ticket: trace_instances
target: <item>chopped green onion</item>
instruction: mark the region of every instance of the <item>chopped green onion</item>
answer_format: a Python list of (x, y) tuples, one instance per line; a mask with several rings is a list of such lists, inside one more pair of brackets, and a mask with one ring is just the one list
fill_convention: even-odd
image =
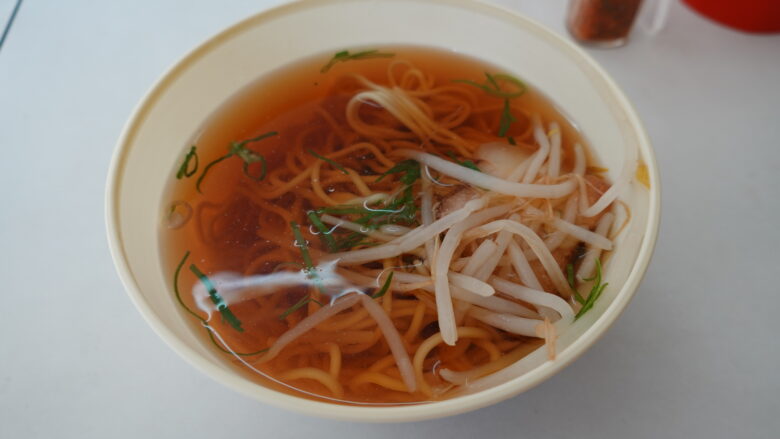
[(505, 137), (512, 123), (516, 121), (516, 118), (512, 115), (509, 100), (508, 98), (504, 100), (504, 105), (501, 116), (499, 126), (499, 131), (498, 133), (499, 137)]
[(237, 332), (244, 332), (240, 320), (234, 315), (209, 278), (199, 270), (195, 264), (191, 264), (189, 268), (196, 275), (206, 288), (211, 300), (217, 308), (221, 315), (223, 320), (232, 326)]
[(349, 50), (346, 50), (335, 53), (333, 57), (321, 68), (320, 72), (325, 73), (330, 70), (333, 66), (339, 62), (345, 62), (351, 60), (357, 60), (373, 58), (389, 58), (396, 55), (393, 53), (380, 52), (376, 49), (373, 50), (366, 50), (350, 54)]
[[(503, 91), (501, 95), (495, 94), (500, 97), (510, 98), (514, 98), (518, 97), (522, 95), (526, 92), (526, 87), (524, 83), (518, 79), (510, 75), (501, 73), (498, 73), (491, 76), (494, 78), (491, 82), (496, 83), (496, 81), (502, 81), (506, 83), (510, 84), (516, 88), (515, 92), (507, 91)], [(497, 86), (496, 90), (500, 90), (501, 88)]]
[[(499, 124), (499, 137), (505, 137), (512, 123), (517, 119), (512, 115), (509, 100), (518, 97), (525, 93), (526, 87), (524, 83), (518, 79), (510, 75), (501, 73), (492, 74), (485, 72), (487, 82), (483, 84), (470, 80), (457, 79), (454, 82), (467, 84), (478, 88), (490, 95), (504, 99), (504, 105)], [(502, 89), (500, 82), (511, 84), (515, 91)], [(515, 139), (508, 137), (509, 143), (513, 145), (516, 144)]]
[(418, 162), (411, 159), (400, 162), (378, 177), (375, 182), (379, 182), (387, 176), (393, 174), (399, 173), (403, 174), (400, 178), (401, 182), (407, 185), (413, 184), (421, 176), (420, 171), (420, 166)]
[(393, 278), (394, 272), (391, 271), (381, 289), (377, 292), (371, 296), (371, 297), (375, 299), (384, 296), (388, 290), (391, 284)]
[(510, 136), (508, 136), (507, 139), (509, 144), (512, 145), (517, 145), (516, 141), (515, 141), (514, 137)]
[[(361, 206), (338, 206), (326, 207), (318, 209), (317, 213), (326, 213), (340, 215), (358, 215), (360, 216), (352, 220), (369, 230), (375, 229), (384, 224), (395, 224), (399, 222), (406, 223), (414, 223), (416, 219), (417, 207), (415, 203), (412, 186), (408, 184), (402, 191), (400, 195), (395, 197), (390, 203), (382, 205), (376, 205), (372, 208), (368, 209)], [(354, 233), (352, 237), (357, 239), (358, 241), (363, 238), (363, 234)], [(355, 241), (354, 246), (359, 244)], [(376, 243), (365, 243), (371, 245)]]
[[(243, 168), (245, 175), (258, 181), (264, 180), (267, 172), (265, 158), (261, 155), (245, 147), (247, 144), (257, 142), (276, 135), (279, 133), (275, 131), (271, 131), (250, 139), (237, 143), (232, 143), (230, 147), (231, 153), (241, 158), (244, 162)], [(255, 177), (251, 175), (248, 170), (249, 165), (260, 161), (262, 168), (260, 175)]]
[(485, 72), (485, 75), (488, 81), (492, 86), (494, 90), (500, 90), (500, 87), (494, 77), (494, 76), (487, 72)]
[(325, 305), (317, 300), (309, 296), (304, 296), (301, 300), (286, 310), (281, 314), (278, 317), (279, 320), (283, 320), (291, 314), (298, 310), (312, 301), (322, 307)]
[(329, 251), (334, 252), (350, 250), (357, 246), (362, 245), (368, 246), (377, 245), (378, 243), (370, 241), (364, 241), (365, 234), (357, 232), (352, 232), (345, 235), (342, 235), (335, 239), (334, 245), (332, 250), (329, 249)]
[(594, 277), (584, 280), (593, 280), (594, 284), (587, 298), (579, 311), (575, 316), (575, 320), (579, 318), (592, 308), (599, 297), (608, 284), (609, 283), (602, 283), (602, 268), (600, 260), (596, 258), (596, 273)]
[(283, 320), (291, 314), (304, 306), (309, 303), (311, 297), (305, 296), (277, 317), (279, 320)]
[(481, 172), (481, 171), (473, 161), (469, 160), (459, 161), (455, 153), (451, 151), (449, 151), (445, 153), (450, 157), (458, 164), (464, 167), (477, 171)]
[[(325, 207), (318, 209), (317, 213), (326, 213), (340, 215), (359, 215), (353, 221), (370, 230), (385, 224), (405, 223), (410, 224), (416, 222), (418, 209), (415, 203), (413, 185), (421, 176), (419, 163), (413, 160), (404, 160), (377, 177), (377, 182), (392, 174), (400, 174), (399, 181), (405, 185), (399, 194), (391, 200), (371, 207), (363, 206), (341, 206)], [(337, 242), (337, 248), (342, 249), (348, 249), (358, 245), (374, 245), (374, 242), (362, 242), (364, 234), (351, 234), (343, 241)]]
[(267, 138), (272, 137), (278, 134), (279, 133), (275, 131), (272, 131), (265, 133), (253, 138), (248, 139), (243, 141), (238, 144), (242, 147), (243, 147), (247, 144), (257, 142), (263, 140)]
[(330, 252), (335, 252), (337, 247), (335, 239), (329, 228), (322, 222), (320, 218), (315, 211), (309, 211), (307, 215), (311, 223), (319, 232), (319, 236), (324, 245), (327, 247)]
[(470, 160), (466, 160), (459, 163), (460, 165), (473, 170), (481, 172), (481, 171), (473, 161)]
[(370, 211), (361, 206), (327, 206), (318, 209), (317, 212), (320, 213), (325, 213), (338, 215), (357, 214), (363, 214)]
[[(190, 150), (185, 156), (184, 160), (177, 172), (176, 176), (177, 180), (185, 177), (188, 178), (192, 176), (197, 172), (199, 164), (199, 159), (196, 150), (196, 146), (192, 145)], [(190, 163), (194, 158), (194, 166), (190, 170)]]
[(313, 280), (318, 289), (322, 292), (323, 288), (322, 280), (319, 275), (314, 265), (308, 249), (308, 244), (301, 232), (299, 225), (294, 221), (290, 222), (296, 242), (296, 246), (300, 248), (303, 260), (304, 270), (308, 277)]
[[(239, 157), (244, 161), (243, 168), (243, 173), (248, 177), (261, 182), (265, 177), (267, 173), (267, 165), (264, 157), (238, 144), (234, 143), (231, 146), (231, 153)], [(261, 164), (261, 170), (259, 175), (255, 176), (249, 172), (249, 165), (258, 162)]]
[(214, 330), (205, 320), (192, 310), (183, 302), (178, 285), (178, 279), (182, 268), (191, 253), (187, 250), (184, 256), (179, 263), (174, 273), (173, 282), (173, 287), (176, 299), (179, 303), (187, 312), (195, 317), (204, 327), (207, 331), (211, 342), (221, 351), (227, 354), (231, 354), (241, 356), (251, 356), (263, 353), (269, 350), (269, 348), (265, 348), (257, 351), (246, 353), (241, 353), (226, 349), (219, 343), (217, 341), (214, 336)]
[(354, 221), (370, 229), (375, 229), (380, 226), (386, 224), (395, 224), (399, 222), (408, 223), (414, 223), (416, 220), (417, 208), (413, 192), (413, 188), (411, 184), (407, 184), (399, 196), (394, 197), (391, 202), (377, 208)]
[[(243, 171), (245, 175), (257, 181), (262, 181), (265, 177), (267, 173), (267, 165), (264, 157), (246, 147), (247, 144), (259, 141), (278, 134), (277, 132), (274, 131), (263, 134), (254, 138), (248, 139), (241, 142), (232, 142), (228, 148), (229, 152), (225, 155), (216, 159), (208, 164), (204, 169), (202, 173), (196, 182), (196, 187), (197, 191), (202, 193), (200, 186), (209, 171), (212, 167), (220, 162), (233, 156), (241, 158), (243, 162)], [(254, 176), (249, 172), (249, 165), (258, 162), (262, 165), (260, 175)]]
[(341, 165), (335, 161), (327, 157), (321, 155), (310, 149), (307, 149), (307, 152), (311, 155), (319, 159), (324, 161), (342, 172), (343, 174), (348, 175), (348, 171)]
[(602, 279), (602, 268), (601, 264), (600, 259), (596, 259), (595, 264), (596, 262), (596, 271), (595, 275), (589, 278), (586, 278), (583, 280), (588, 281), (594, 281), (594, 279), (597, 285), (601, 283)]
[(352, 232), (348, 236), (338, 243), (338, 251), (349, 250), (358, 246), (367, 246), (369, 247), (379, 245), (379, 243), (374, 241), (368, 241), (362, 239), (366, 236), (357, 232)]
[[(473, 86), (482, 90), (488, 94), (496, 97), (509, 99), (518, 97), (525, 93), (527, 87), (520, 80), (510, 75), (501, 73), (492, 74), (484, 72), (488, 82), (483, 84), (472, 80), (462, 79), (453, 80), (453, 82), (462, 83)], [(501, 88), (499, 81), (501, 81), (513, 85), (516, 90), (512, 91), (508, 91)]]
[(196, 182), (196, 189), (199, 193), (203, 193), (202, 192), (200, 187), (203, 180), (206, 176), (208, 172), (213, 166), (226, 159), (231, 157), (233, 153), (230, 153), (217, 159), (207, 164), (202, 173), (199, 177)]
[(310, 271), (314, 270), (314, 268), (312, 260), (308, 250), (308, 244), (301, 232), (299, 225), (295, 221), (291, 221), (291, 225), (297, 246), (299, 247), (303, 258), (304, 268), (306, 271)]
[(182, 268), (188, 258), (191, 252), (187, 250), (184, 256), (179, 263), (174, 273), (173, 283), (173, 287), (176, 299), (179, 303), (188, 313), (192, 315), (200, 321), (205, 322), (203, 318), (185, 304), (181, 296), (178, 286), (178, 279)]
[(604, 283), (598, 288), (594, 288), (591, 292), (586, 302), (579, 311), (575, 317), (575, 320), (579, 318), (583, 315), (594, 306), (595, 302), (600, 296), (602, 292), (606, 287), (609, 283)]

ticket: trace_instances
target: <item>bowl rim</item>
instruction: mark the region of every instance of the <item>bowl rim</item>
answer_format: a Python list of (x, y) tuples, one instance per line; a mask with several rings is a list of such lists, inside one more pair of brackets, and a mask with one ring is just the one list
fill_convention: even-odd
[[(110, 252), (120, 279), (130, 299), (146, 321), (163, 341), (183, 359), (212, 379), (242, 394), (269, 405), (317, 417), (348, 421), (371, 422), (410, 422), (456, 415), (488, 406), (515, 396), (543, 382), (570, 364), (597, 342), (624, 310), (634, 295), (647, 269), (656, 243), (661, 214), (659, 173), (655, 154), (647, 134), (634, 108), (609, 74), (582, 49), (547, 27), (514, 11), (479, 0), (425, 0), (425, 2), (453, 6), (509, 21), (549, 41), (593, 71), (604, 83), (609, 93), (627, 117), (626, 121), (636, 134), (638, 146), (650, 177), (648, 217), (643, 239), (632, 268), (624, 284), (604, 313), (553, 362), (547, 362), (524, 374), (496, 387), (462, 397), (417, 405), (372, 407), (343, 405), (312, 400), (283, 393), (260, 385), (247, 387), (245, 379), (206, 359), (179, 339), (165, 324), (143, 297), (128, 262), (120, 234), (119, 195), (130, 145), (160, 96), (179, 75), (203, 55), (218, 47), (222, 42), (247, 29), (282, 16), (310, 8), (339, 3), (356, 3), (362, 0), (293, 0), (293, 1), (260, 11), (217, 32), (172, 64), (154, 83), (135, 106), (118, 139), (110, 162), (105, 191), (105, 221)], [(404, 0), (408, 3), (415, 3), (423, 0)], [(388, 2), (396, 0), (374, 0)]]

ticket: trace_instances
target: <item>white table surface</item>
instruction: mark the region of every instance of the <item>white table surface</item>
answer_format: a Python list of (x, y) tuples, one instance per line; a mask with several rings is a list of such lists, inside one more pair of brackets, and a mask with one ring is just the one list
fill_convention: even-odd
[[(655, 144), (662, 174), (663, 206), (661, 234), (653, 261), (635, 300), (605, 337), (573, 365), (537, 388), (496, 406), (448, 419), (404, 425), (355, 424), (314, 419), (268, 407), (230, 391), (190, 367), (159, 340), (129, 301), (114, 271), (106, 244), (103, 216), (104, 181), (111, 153), (123, 124), (146, 89), (175, 60), (214, 32), (277, 1), (87, 1), (25, 0), (0, 54), (0, 289), (4, 310), (0, 322), (0, 438), (124, 438), (151, 437), (396, 438), (400, 437), (457, 438), (527, 437), (532, 438), (776, 438), (780, 432), (780, 318), (780, 232), (777, 227), (780, 214), (780, 36), (752, 36), (731, 31), (704, 20), (680, 4), (673, 6), (667, 28), (656, 38), (637, 37), (625, 49), (590, 52), (615, 78), (635, 104)], [(506, 0), (500, 2), (563, 32), (564, 0)], [(0, 22), (4, 22), (14, 3), (2, 0)]]

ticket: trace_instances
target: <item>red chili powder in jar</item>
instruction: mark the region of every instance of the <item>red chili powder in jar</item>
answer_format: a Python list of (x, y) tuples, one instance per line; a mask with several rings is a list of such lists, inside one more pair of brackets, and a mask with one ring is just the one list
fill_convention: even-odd
[(642, 0), (572, 0), (569, 7), (567, 24), (570, 32), (580, 42), (608, 47), (615, 47), (625, 43), (641, 4)]

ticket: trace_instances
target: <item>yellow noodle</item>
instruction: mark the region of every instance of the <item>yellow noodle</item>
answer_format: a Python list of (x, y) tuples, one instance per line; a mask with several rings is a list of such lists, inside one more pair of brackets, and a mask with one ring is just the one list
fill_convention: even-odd
[(350, 387), (352, 387), (367, 383), (375, 384), (388, 389), (403, 392), (407, 392), (408, 390), (405, 384), (399, 380), (391, 378), (383, 374), (377, 372), (367, 371), (357, 376), (350, 381)]
[(352, 169), (348, 168), (347, 171), (352, 181), (362, 195), (365, 196), (371, 195), (373, 192), (365, 183), (357, 172)]
[(395, 365), (395, 359), (393, 355), (387, 355), (381, 359), (370, 366), (368, 370), (374, 372), (380, 372), (389, 367)]
[(335, 331), (339, 331), (353, 327), (355, 324), (368, 317), (368, 312), (362, 307), (348, 314), (342, 314), (339, 319), (333, 319), (321, 323), (316, 327), (318, 330), (331, 332)]
[[(383, 308), (385, 312), (390, 313), (392, 309), (393, 295), (393, 286), (391, 280), (391, 284), (381, 299)], [(392, 270), (397, 263), (397, 261), (393, 259), (385, 259), (383, 262), (384, 270)], [(384, 276), (379, 283), (379, 285), (384, 285), (387, 280), (388, 275)]]
[[(297, 154), (293, 153), (291, 154), (286, 154), (284, 155), (286, 167), (286, 170), (290, 172), (294, 175), (300, 173), (307, 166), (300, 167), (298, 166), (299, 158)], [(296, 144), (302, 144), (304, 139), (308, 133), (308, 130), (307, 130), (300, 133), (296, 142)]]
[[(444, 362), (448, 362), (453, 361), (463, 356), (472, 344), (472, 341), (467, 339), (459, 339), (456, 344), (452, 346), (446, 345), (441, 347), (439, 351), (439, 358)], [(460, 324), (463, 325), (462, 321)]]
[[(394, 307), (393, 311), (390, 313), (390, 317), (394, 320), (399, 319), (405, 317), (410, 317), (415, 314), (416, 308), (403, 307), (403, 308), (398, 307)], [(424, 304), (423, 307), (424, 309)]]
[(422, 325), (423, 319), (425, 315), (426, 307), (422, 301), (418, 301), (417, 305), (416, 305), (412, 320), (409, 327), (403, 337), (407, 342), (411, 342), (416, 336), (419, 332)]
[(329, 349), (329, 357), (330, 361), (329, 366), (329, 373), (336, 379), (338, 379), (341, 368), (342, 361), (341, 354), (339, 347), (336, 343), (328, 343)]
[[(424, 341), (417, 349), (413, 358), (413, 365), (420, 389), (426, 396), (431, 396), (432, 394), (429, 384), (423, 379), (423, 362), (428, 354), (432, 350), (439, 344), (443, 342), (442, 333), (437, 333)], [(457, 332), (459, 338), (489, 338), (489, 333), (483, 329), (472, 327), (458, 327)]]
[(358, 197), (358, 195), (348, 192), (334, 192), (329, 196), (339, 204), (339, 205), (348, 203)]
[(313, 165), (311, 174), (310, 175), (311, 186), (314, 192), (321, 201), (328, 205), (335, 206), (341, 204), (336, 201), (326, 194), (321, 185), (320, 180), (320, 170), (321, 162), (318, 161)]
[[(418, 91), (424, 91), (429, 90), (433, 85), (433, 78), (426, 78), (422, 71), (414, 67), (409, 61), (403, 60), (394, 60), (388, 68), (388, 82), (393, 87), (398, 87), (412, 91), (412, 85), (409, 83), (416, 79), (418, 83)], [(394, 72), (399, 66), (403, 66), (407, 68), (404, 70), (400, 81), (395, 81)]]
[(352, 329), (356, 330), (360, 330), (372, 328), (375, 328), (377, 325), (376, 321), (372, 318), (368, 317), (356, 323), (352, 328)]
[[(345, 354), (349, 354), (351, 355), (366, 351), (374, 346), (382, 338), (382, 334), (381, 329), (377, 328), (371, 333), (373, 337), (367, 338), (365, 342), (353, 344), (349, 344), (342, 346), (342, 352)], [(359, 331), (362, 332), (367, 332), (365, 331)]]
[(307, 305), (307, 315), (311, 315), (322, 307), (322, 299), (320, 291), (316, 286), (312, 285), (308, 287), (308, 294), (311, 299)]
[(626, 218), (624, 219), (619, 227), (611, 227), (615, 230), (609, 237), (609, 239), (613, 240), (622, 233), (622, 232), (629, 223), (632, 217), (631, 210), (627, 203), (626, 203), (621, 200), (616, 200), (615, 202), (622, 207), (626, 213)]
[(340, 139), (342, 144), (347, 144), (347, 136), (343, 129), (333, 117), (326, 111), (320, 106), (319, 106), (314, 110), (319, 116), (323, 118), (333, 131)]
[[(333, 171), (334, 170), (321, 169), (320, 174), (320, 181), (324, 184), (354, 183), (353, 177), (349, 175), (345, 175), (341, 170)], [(375, 181), (379, 178), (375, 175), (368, 175), (362, 176), (356, 173), (355, 176), (360, 181), (363, 186), (368, 187), (367, 184), (373, 184), (379, 186), (386, 186), (389, 188), (393, 188), (389, 185), (379, 184)], [(352, 171), (352, 169), (347, 167), (348, 171)], [(369, 187), (369, 192), (374, 193)]]
[(371, 342), (375, 340), (375, 335), (374, 331), (344, 331), (339, 333), (336, 337), (331, 333), (325, 333), (317, 331), (312, 331), (306, 335), (306, 342), (311, 343), (322, 343), (331, 341), (335, 341), (343, 346), (361, 344)]
[(501, 352), (496, 345), (488, 340), (474, 340), (474, 345), (478, 346), (487, 352), (491, 361), (497, 361), (501, 356)]
[(327, 388), (335, 398), (342, 398), (344, 394), (342, 387), (335, 378), (323, 370), (309, 367), (304, 367), (302, 368), (292, 369), (279, 375), (279, 378), (283, 381), (293, 381), (303, 379), (310, 379), (318, 382)]
[(258, 188), (257, 193), (260, 197), (267, 199), (272, 199), (277, 198), (293, 189), (310, 176), (312, 172), (311, 166), (299, 174), (295, 175), (292, 179), (273, 188)]
[(538, 343), (526, 343), (507, 353), (495, 360), (467, 371), (463, 373), (470, 381), (490, 374), (502, 369), (514, 363), (527, 355), (534, 350), (538, 348)]

